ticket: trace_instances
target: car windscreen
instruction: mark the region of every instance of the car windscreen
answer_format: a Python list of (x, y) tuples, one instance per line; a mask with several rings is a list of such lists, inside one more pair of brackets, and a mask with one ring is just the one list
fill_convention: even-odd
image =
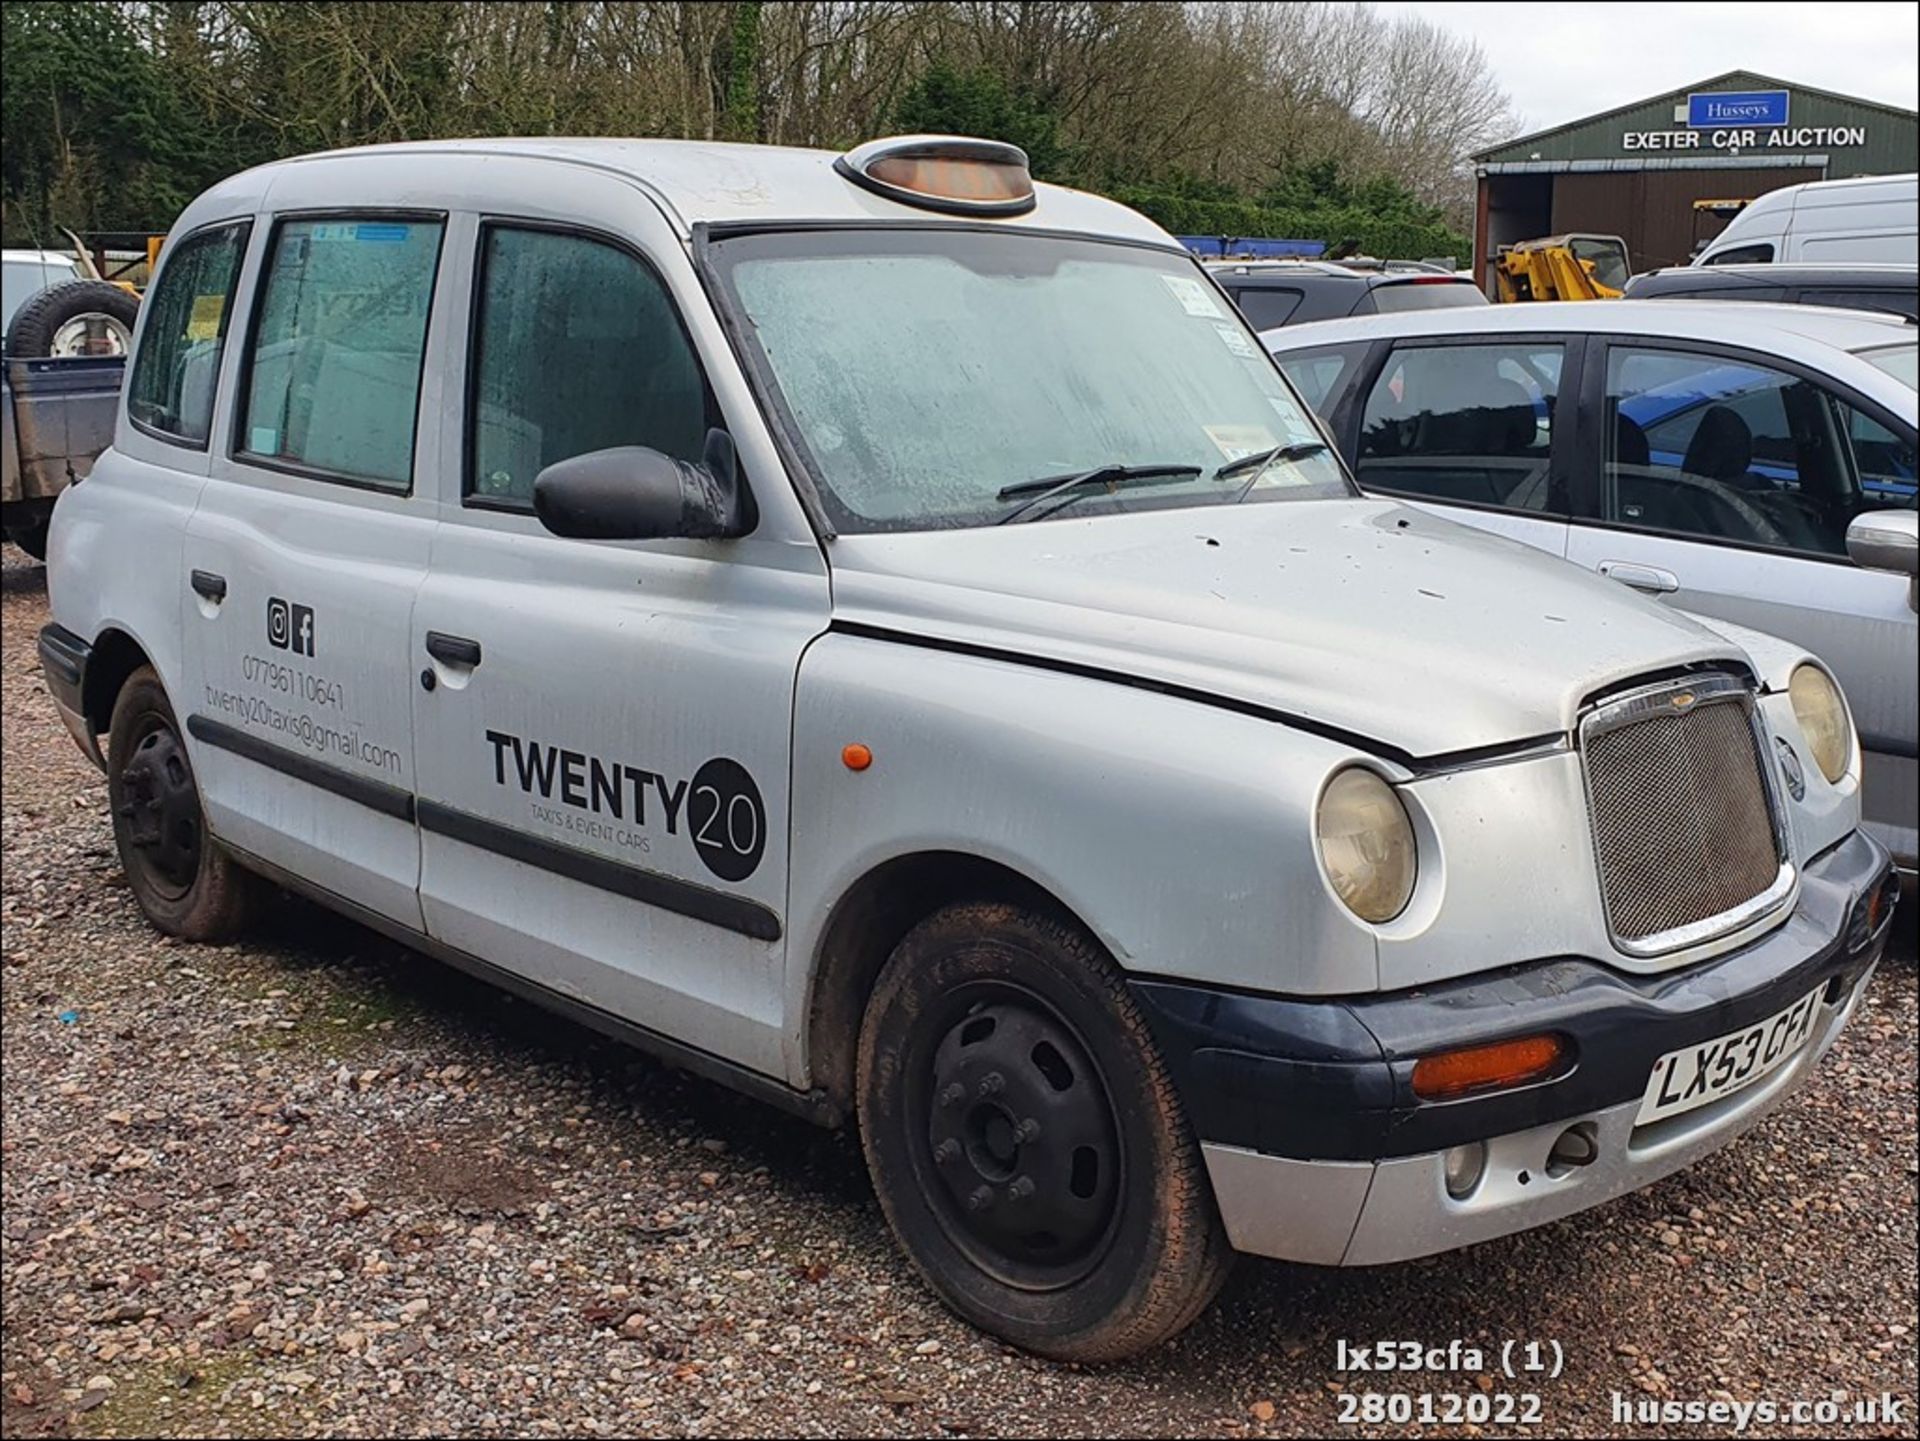
[[(1255, 336), (1184, 255), (1079, 238), (945, 226), (762, 232), (715, 239), (704, 252), (737, 316), (757, 385), (801, 451), (831, 521), (846, 532), (935, 529), (996, 523), (1032, 498), (1031, 483), (1109, 466), (1165, 468), (1145, 483), (1077, 488), (1066, 515), (1352, 494), (1339, 463)], [(1218, 478), (1224, 464), (1283, 446), (1301, 447), (1299, 457)]]
[(1920, 389), (1920, 378), (1917, 374), (1917, 357), (1920, 351), (1915, 342), (1910, 341), (1902, 344), (1858, 351), (1861, 357), (1911, 388)]
[(1397, 313), (1489, 304), (1485, 296), (1472, 282), (1451, 279), (1413, 280), (1383, 284), (1374, 288), (1371, 294), (1375, 309), (1381, 313)]

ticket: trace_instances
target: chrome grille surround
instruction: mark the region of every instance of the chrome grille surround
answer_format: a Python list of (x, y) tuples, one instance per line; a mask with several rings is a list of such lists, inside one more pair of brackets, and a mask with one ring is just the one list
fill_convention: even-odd
[(1797, 885), (1772, 758), (1772, 741), (1751, 687), (1733, 674), (1709, 673), (1645, 686), (1601, 703), (1581, 718), (1579, 734), (1593, 843), (1609, 930), (1615, 946), (1626, 955), (1645, 959), (1692, 947), (1747, 926), (1790, 904)]

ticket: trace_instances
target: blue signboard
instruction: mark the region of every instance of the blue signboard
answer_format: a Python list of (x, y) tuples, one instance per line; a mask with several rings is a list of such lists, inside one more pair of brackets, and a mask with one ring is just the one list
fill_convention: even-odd
[(1693, 128), (1711, 128), (1745, 126), (1783, 126), (1789, 123), (1789, 95), (1786, 90), (1753, 92), (1722, 92), (1689, 95), (1687, 125)]

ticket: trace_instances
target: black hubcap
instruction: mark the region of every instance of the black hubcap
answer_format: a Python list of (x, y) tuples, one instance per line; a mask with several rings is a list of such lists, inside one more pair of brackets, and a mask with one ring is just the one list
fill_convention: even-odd
[(1023, 996), (977, 1002), (949, 1028), (935, 1051), (926, 1129), (940, 1207), (950, 1235), (986, 1269), (1012, 1284), (1040, 1288), (1069, 1284), (1097, 1263), (1112, 1230), (1120, 1181), (1120, 1152), (1105, 1081), (1072, 1032), (1035, 1000)]
[(119, 778), (120, 797), (116, 810), (124, 833), (152, 880), (179, 892), (189, 887), (198, 871), (202, 841), (199, 805), (185, 751), (172, 727), (157, 718), (152, 727), (137, 743)]

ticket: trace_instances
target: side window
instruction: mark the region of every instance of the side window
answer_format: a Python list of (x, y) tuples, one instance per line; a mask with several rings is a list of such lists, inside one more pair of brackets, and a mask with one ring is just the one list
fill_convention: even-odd
[(1769, 242), (1736, 247), (1713, 255), (1704, 263), (1710, 265), (1764, 263), (1774, 260), (1774, 246)]
[(714, 409), (698, 361), (664, 286), (642, 262), (615, 246), (578, 235), (494, 225), (485, 230), (474, 350), (466, 494), (484, 503), (530, 507), (535, 477), (542, 468), (572, 456), (616, 446), (645, 446), (681, 460), (700, 460)]
[[(1869, 420), (1807, 380), (1745, 359), (1615, 345), (1608, 354), (1602, 518), (1621, 524), (1742, 544), (1843, 556), (1846, 523), (1864, 507), (1865, 472), (1857, 479), (1845, 457), (1854, 451), (1849, 427)], [(1894, 470), (1887, 483), (1897, 482), (1898, 458), (1874, 449), (1870, 437), (1865, 447)]]
[(260, 283), (236, 452), (266, 464), (400, 492), (410, 489), (422, 363), (443, 227), (439, 220), (333, 217), (280, 223)]
[(1860, 512), (1883, 509), (1917, 509), (1916, 496), (1920, 488), (1920, 469), (1916, 464), (1916, 446), (1912, 440), (1899, 437), (1871, 417), (1844, 402), (1834, 400), (1843, 417), (1859, 489), (1858, 502), (1847, 519)]
[(1548, 484), (1552, 428), (1561, 374), (1562, 346), (1550, 343), (1404, 347), (1390, 356), (1366, 401), (1356, 469), (1362, 486), (1440, 500), (1540, 512), (1558, 512), (1565, 507)]
[(1309, 406), (1324, 418), (1330, 418), (1332, 403), (1338, 396), (1340, 383), (1367, 350), (1366, 345), (1349, 345), (1296, 352), (1277, 357), (1280, 368)]
[(233, 292), (252, 226), (245, 222), (198, 233), (178, 242), (145, 300), (146, 326), (128, 383), (128, 413), (139, 426), (164, 438), (201, 448), (206, 445)]
[(1232, 293), (1235, 303), (1255, 331), (1262, 331), (1283, 326), (1299, 307), (1302, 298), (1300, 291), (1289, 289), (1265, 288), (1242, 288)]

